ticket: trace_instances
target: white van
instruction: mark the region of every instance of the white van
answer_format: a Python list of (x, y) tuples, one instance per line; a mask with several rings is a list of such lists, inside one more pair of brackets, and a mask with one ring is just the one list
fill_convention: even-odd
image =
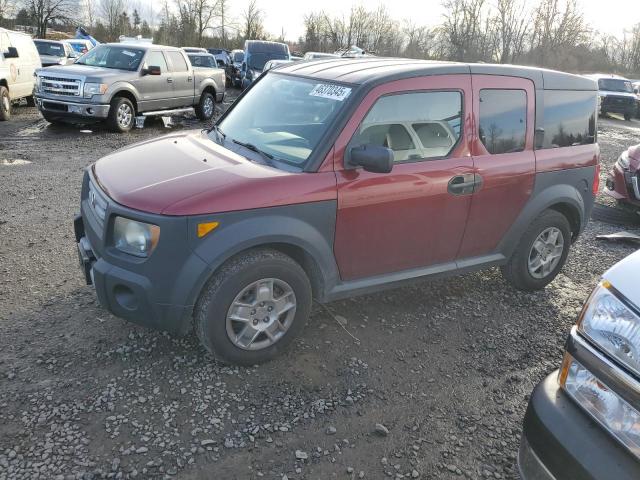
[(35, 105), (33, 94), (35, 77), (34, 73), (37, 68), (41, 68), (41, 63), (39, 55), (32, 38), (26, 34), (0, 28), (0, 121), (10, 120), (11, 112), (11, 102), (26, 97), (28, 105)]

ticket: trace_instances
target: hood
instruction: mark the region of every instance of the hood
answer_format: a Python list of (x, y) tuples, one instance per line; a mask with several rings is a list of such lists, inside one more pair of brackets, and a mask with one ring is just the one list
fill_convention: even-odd
[(637, 307), (640, 308), (640, 291), (637, 287), (640, 279), (640, 250), (639, 250), (625, 258), (616, 264), (603, 275), (603, 278), (609, 281), (613, 286), (617, 290)]
[(169, 135), (134, 145), (110, 154), (94, 164), (93, 172), (99, 184), (112, 199), (127, 207), (151, 213), (171, 215), (193, 215), (215, 213), (305, 202), (336, 199), (335, 175), (331, 172), (313, 174), (288, 172), (254, 162), (223, 147), (208, 138), (206, 132), (197, 131)]
[(633, 93), (616, 91), (598, 90), (598, 95), (603, 96), (612, 96), (625, 97), (629, 97), (635, 99), (637, 94)]
[[(87, 77), (97, 77), (103, 79), (111, 77), (118, 77), (118, 79), (122, 79), (122, 74), (128, 74), (137, 75), (137, 72), (124, 70), (113, 69), (83, 65), (73, 63), (69, 65), (57, 68), (53, 67), (47, 68), (45, 74), (50, 74), (57, 71), (61, 73)], [(44, 63), (44, 57), (41, 57)]]

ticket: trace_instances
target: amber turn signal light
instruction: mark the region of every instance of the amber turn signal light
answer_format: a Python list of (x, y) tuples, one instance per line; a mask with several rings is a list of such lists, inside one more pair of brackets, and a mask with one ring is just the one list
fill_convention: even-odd
[(199, 223), (197, 227), (197, 232), (198, 238), (202, 238), (215, 229), (219, 226), (219, 222), (206, 222), (204, 223)]

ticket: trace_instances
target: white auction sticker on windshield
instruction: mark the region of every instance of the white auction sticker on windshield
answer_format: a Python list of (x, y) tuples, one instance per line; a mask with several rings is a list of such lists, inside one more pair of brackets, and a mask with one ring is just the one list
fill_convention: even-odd
[(342, 101), (347, 98), (350, 94), (352, 89), (351, 88), (333, 84), (317, 84), (311, 91), (308, 95), (319, 97)]
[(122, 53), (128, 56), (132, 57), (136, 56), (136, 53), (126, 50), (122, 50)]

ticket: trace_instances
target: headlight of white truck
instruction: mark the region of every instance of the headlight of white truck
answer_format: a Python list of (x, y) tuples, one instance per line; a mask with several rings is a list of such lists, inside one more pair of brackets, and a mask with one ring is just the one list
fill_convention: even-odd
[(107, 89), (107, 84), (95, 83), (84, 83), (84, 98), (90, 98), (94, 95), (101, 95), (105, 93)]
[(119, 216), (115, 218), (113, 234), (114, 246), (121, 251), (133, 255), (141, 257), (147, 257), (153, 252), (158, 242), (160, 234), (160, 227), (150, 224), (136, 221)]
[(604, 280), (596, 288), (591, 295), (584, 308), (578, 324), (578, 330), (613, 358), (637, 374), (640, 374), (640, 318), (631, 305), (617, 294), (608, 281)]

